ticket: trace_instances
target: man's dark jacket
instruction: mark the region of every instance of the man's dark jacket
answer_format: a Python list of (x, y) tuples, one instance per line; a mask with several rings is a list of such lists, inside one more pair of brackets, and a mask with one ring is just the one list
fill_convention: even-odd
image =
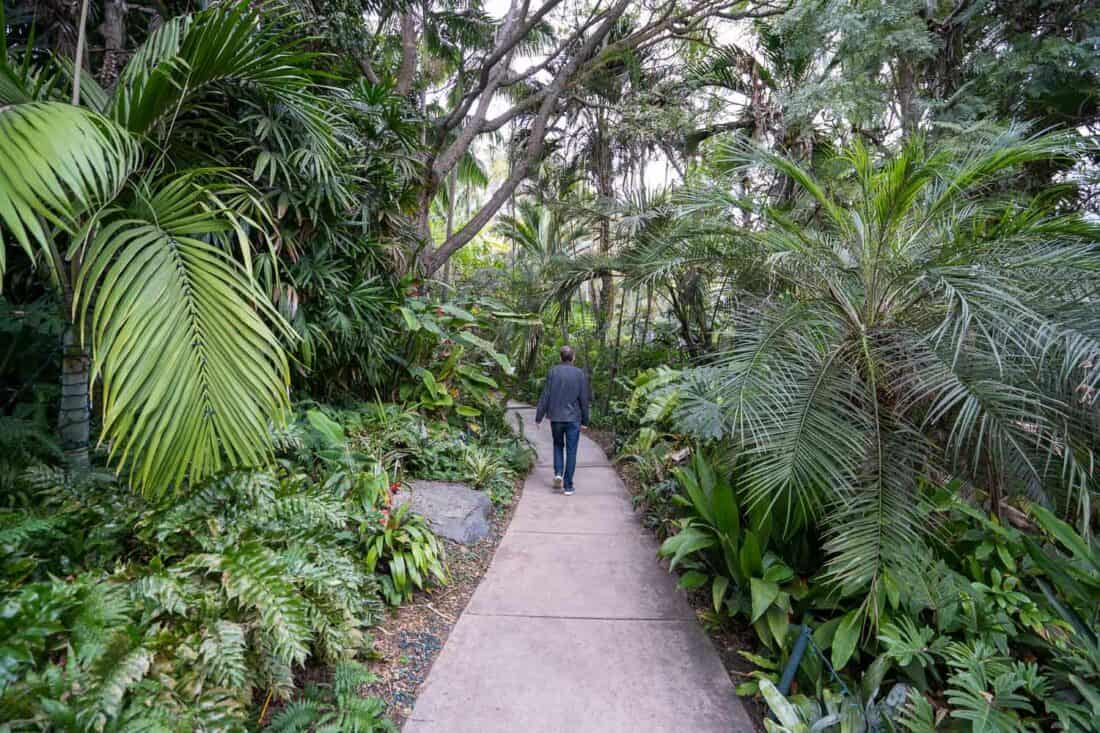
[(546, 416), (553, 422), (578, 422), (583, 425), (589, 425), (589, 395), (587, 379), (583, 371), (571, 364), (562, 363), (550, 368), (536, 411), (536, 422), (540, 422)]

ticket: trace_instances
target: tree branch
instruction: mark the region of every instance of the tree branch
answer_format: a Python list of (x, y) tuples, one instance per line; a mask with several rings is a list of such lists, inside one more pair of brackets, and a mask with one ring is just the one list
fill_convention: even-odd
[(421, 262), (426, 274), (432, 274), (456, 251), (467, 244), (492, 218), (541, 157), (545, 144), (545, 136), (550, 118), (556, 109), (558, 98), (584, 62), (590, 59), (630, 4), (630, 0), (618, 0), (596, 31), (592, 33), (575, 55), (558, 72), (546, 89), (546, 93), (530, 128), (525, 154), (513, 169), (508, 177), (474, 216), (438, 248), (422, 257)]

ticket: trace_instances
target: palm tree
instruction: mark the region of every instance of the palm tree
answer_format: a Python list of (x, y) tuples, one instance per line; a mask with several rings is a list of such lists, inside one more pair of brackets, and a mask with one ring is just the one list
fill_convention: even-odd
[(559, 209), (531, 199), (523, 199), (516, 204), (515, 213), (500, 216), (496, 230), (498, 234), (516, 245), (527, 263), (537, 271), (545, 269), (556, 259), (570, 256), (587, 246), (585, 242), (590, 233), (584, 225), (572, 219)]
[[(247, 179), (225, 166), (231, 152), (218, 146), (229, 137), (240, 99), (278, 105), (306, 136), (314, 160), (332, 148), (333, 122), (311, 90), (310, 57), (296, 49), (288, 19), (261, 14), (241, 3), (224, 5), (166, 22), (137, 50), (110, 93), (81, 72), (77, 105), (69, 102), (57, 82), (73, 72), (71, 63), (55, 61), (45, 67), (8, 63), (6, 47), (0, 52), (0, 227), (0, 237), (22, 248), (44, 271), (59, 294), (68, 324), (59, 430), (77, 465), (87, 465), (89, 381), (102, 377), (102, 436), (116, 465), (128, 467), (133, 482), (148, 491), (162, 491), (188, 477), (194, 481), (228, 466), (261, 462), (270, 455), (269, 423), (279, 420), (288, 406), (288, 363), (280, 342), (291, 333), (252, 278), (253, 238), (274, 235), (273, 216)], [(0, 248), (0, 277), (6, 261)]]
[(739, 282), (748, 287), (759, 281), (758, 270), (751, 268), (739, 251), (730, 249), (730, 241), (743, 236), (736, 226), (715, 216), (683, 216), (668, 191), (637, 192), (633, 198), (626, 197), (616, 205), (618, 237), (624, 243), (617, 252), (607, 255), (589, 251), (560, 264), (548, 274), (554, 299), (564, 301), (589, 281), (611, 274), (622, 276), (623, 293), (646, 291), (651, 301), (658, 294), (675, 320), (685, 354), (692, 358), (705, 357), (713, 348), (717, 317), (732, 285)]
[[(958, 153), (946, 148), (930, 150), (916, 137), (894, 155), (878, 158), (857, 142), (833, 160), (838, 177), (823, 183), (793, 161), (736, 141), (720, 148), (720, 165), (735, 178), (781, 175), (793, 181), (802, 194), (784, 209), (763, 204), (751, 212), (762, 225), (740, 253), (785, 286), (780, 294), (744, 297), (736, 315), (736, 328), (717, 368), (702, 371), (682, 386), (680, 423), (702, 437), (728, 436), (741, 453), (743, 488), (757, 508), (768, 508), (777, 526), (790, 532), (822, 517), (829, 559), (827, 574), (844, 593), (873, 592), (929, 530), (916, 493), (921, 476), (940, 483), (955, 478), (983, 491), (995, 513), (1006, 495), (1024, 493), (1077, 518), (1086, 533), (1091, 522), (1098, 420), (1094, 395), (1100, 382), (1100, 318), (1096, 318), (1100, 231), (1076, 215), (1054, 211), (1043, 199), (1021, 201), (1007, 194), (1012, 175), (1029, 163), (1072, 155), (1064, 136), (1027, 137), (1011, 130)], [(721, 190), (688, 195), (683, 214), (730, 211)]]

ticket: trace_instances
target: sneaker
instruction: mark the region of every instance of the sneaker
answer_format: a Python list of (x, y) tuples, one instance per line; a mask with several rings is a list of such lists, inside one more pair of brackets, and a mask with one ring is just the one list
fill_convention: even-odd
[(553, 479), (553, 488), (556, 490), (561, 489), (563, 484), (563, 479), (561, 475), (555, 475)]
[(563, 494), (566, 496), (570, 496), (574, 494), (574, 488), (570, 487), (564, 489)]

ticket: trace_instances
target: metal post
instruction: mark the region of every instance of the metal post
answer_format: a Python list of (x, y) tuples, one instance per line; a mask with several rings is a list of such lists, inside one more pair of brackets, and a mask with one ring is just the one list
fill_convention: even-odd
[(808, 625), (804, 624), (792, 650), (791, 655), (781, 677), (778, 687), (779, 692), (785, 696), (788, 695), (789, 691), (798, 667), (807, 647), (811, 634)]

